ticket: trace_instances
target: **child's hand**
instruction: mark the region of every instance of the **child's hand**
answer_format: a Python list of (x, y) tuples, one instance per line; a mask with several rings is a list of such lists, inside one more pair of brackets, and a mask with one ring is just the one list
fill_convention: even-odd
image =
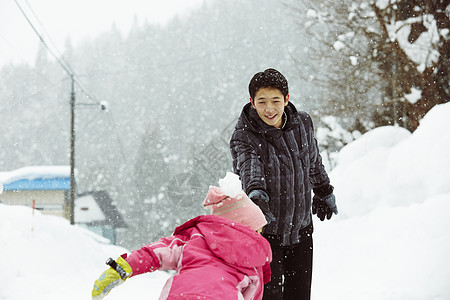
[(92, 292), (92, 300), (101, 300), (109, 293), (111, 289), (123, 283), (130, 275), (131, 277), (132, 270), (129, 264), (120, 256), (116, 261), (117, 265), (119, 266), (126, 272), (124, 277), (122, 278), (116, 270), (112, 268), (110, 268), (101, 274), (101, 276), (95, 281), (94, 286)]

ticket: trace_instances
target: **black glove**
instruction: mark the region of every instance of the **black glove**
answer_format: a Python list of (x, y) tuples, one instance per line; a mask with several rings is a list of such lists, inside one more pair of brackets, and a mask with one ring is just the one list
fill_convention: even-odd
[(317, 215), (322, 222), (325, 219), (325, 215), (328, 220), (332, 217), (333, 212), (338, 215), (338, 210), (335, 201), (335, 197), (333, 193), (332, 193), (324, 197), (321, 197), (317, 195), (316, 194), (313, 198), (312, 209), (312, 213)]
[(269, 197), (267, 193), (265, 191), (261, 190), (253, 190), (249, 193), (248, 197), (260, 208), (264, 215), (268, 224), (272, 223), (271, 222), (276, 220), (275, 216), (272, 213), (269, 208)]

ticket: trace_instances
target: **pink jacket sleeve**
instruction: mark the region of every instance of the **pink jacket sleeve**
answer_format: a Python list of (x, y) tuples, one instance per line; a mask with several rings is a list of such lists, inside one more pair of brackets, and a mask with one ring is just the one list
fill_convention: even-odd
[(133, 272), (131, 277), (148, 272), (153, 272), (157, 270), (176, 270), (180, 259), (182, 256), (183, 247), (186, 242), (175, 236), (162, 238), (157, 242), (151, 243), (144, 246), (138, 250), (134, 250), (128, 257), (124, 257), (131, 267)]
[(265, 284), (271, 281), (271, 272), (270, 263), (271, 262), (267, 263), (263, 266), (263, 280), (264, 284)]

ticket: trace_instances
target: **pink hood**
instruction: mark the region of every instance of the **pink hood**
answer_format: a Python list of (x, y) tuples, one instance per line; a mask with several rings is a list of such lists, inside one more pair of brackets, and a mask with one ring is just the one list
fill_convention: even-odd
[(214, 254), (217, 257), (232, 265), (248, 268), (261, 267), (265, 265), (270, 260), (272, 255), (270, 247), (266, 239), (256, 232), (251, 230), (246, 226), (218, 216), (206, 215), (192, 219), (175, 229), (174, 235), (181, 233), (185, 230), (189, 230), (190, 227), (196, 227), (204, 237), (209, 248)]

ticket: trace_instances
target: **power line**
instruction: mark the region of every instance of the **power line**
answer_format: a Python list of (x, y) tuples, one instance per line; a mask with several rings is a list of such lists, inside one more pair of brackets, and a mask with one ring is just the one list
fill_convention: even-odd
[(14, 0), (19, 9), (35, 33), (39, 38), (41, 42), (44, 46), (49, 52), (57, 61), (60, 65), (66, 72), (69, 76), (73, 78), (74, 76), (73, 72), (71, 70), (70, 66), (66, 66), (63, 62), (50, 48), (45, 41), (42, 36), (37, 30), (30, 20), (21, 6), (18, 2), (17, 0)]
[[(89, 99), (94, 101), (95, 104), (102, 105), (100, 101), (96, 100), (86, 89), (82, 83), (78, 80), (75, 80), (75, 75), (71, 68), (69, 63), (64, 60), (57, 57), (47, 44), (42, 36), (37, 30), (28, 17), (25, 12), (20, 5), (17, 0), (14, 0), (16, 4), (22, 13), (33, 30), (39, 38), (42, 43), (49, 52), (57, 61), (60, 65), (66, 72), (70, 76), (72, 80), (78, 87)], [(124, 160), (126, 161), (126, 156), (124, 150), (123, 144), (117, 131), (116, 122), (111, 114), (108, 119), (112, 124), (121, 149), (121, 153)], [(25, 0), (28, 6), (40, 24), (42, 28), (44, 28), (39, 20), (39, 19), (27, 1)], [(47, 32), (47, 35), (51, 41), (51, 39)]]
[[(56, 50), (60, 55), (60, 57), (55, 54), (50, 48), (45, 41), (42, 35), (38, 31), (26, 14), (25, 12), (17, 0), (14, 0), (16, 4), (29, 24), (32, 28), (35, 33), (39, 38), (41, 42), (44, 46), (55, 59), (64, 70), (71, 78), (75, 82), (82, 92), (88, 96), (88, 98), (93, 99), (93, 98), (87, 91), (82, 84), (82, 83), (75, 79), (75, 74), (72, 68), (68, 62), (64, 58), (58, 50), (54, 44), (49, 34), (47, 32), (46, 34), (48, 38), (53, 44), (53, 45)], [(43, 25), (29, 3), (25, 0), (29, 8), (44, 31), (46, 31)], [(98, 100), (96, 104), (101, 105), (101, 104)]]
[(24, 0), (24, 1), (35, 18), (39, 24), (42, 29), (44, 33), (48, 39), (52, 44), (55, 50), (58, 52), (59, 56), (64, 63), (73, 71), (73, 70), (74, 69), (70, 68), (70, 64), (67, 62), (62, 54), (58, 49), (56, 45), (42, 23), (37, 15), (27, 0)]

